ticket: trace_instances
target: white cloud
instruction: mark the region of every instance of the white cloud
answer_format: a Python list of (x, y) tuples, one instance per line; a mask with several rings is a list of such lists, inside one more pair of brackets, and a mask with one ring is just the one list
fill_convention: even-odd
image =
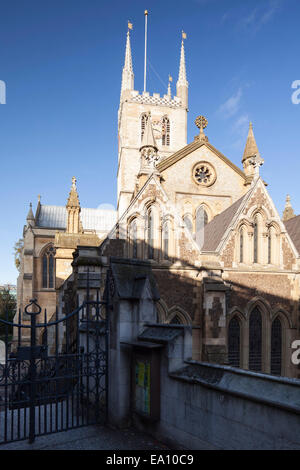
[(240, 106), (240, 102), (242, 95), (242, 88), (240, 87), (235, 94), (234, 94), (221, 105), (218, 110), (218, 114), (221, 114), (223, 118), (228, 118), (234, 115), (238, 112)]
[(239, 132), (244, 134), (247, 129), (249, 125), (249, 118), (248, 114), (244, 113), (236, 120), (232, 127), (233, 131), (235, 132)]
[(97, 208), (97, 209), (104, 210), (111, 210), (115, 211), (116, 210), (114, 206), (112, 204), (108, 203), (104, 203), (100, 204)]
[(239, 26), (245, 29), (251, 29), (255, 34), (260, 28), (271, 20), (278, 10), (280, 8), (282, 0), (270, 0), (267, 5), (263, 5), (255, 8), (239, 21)]

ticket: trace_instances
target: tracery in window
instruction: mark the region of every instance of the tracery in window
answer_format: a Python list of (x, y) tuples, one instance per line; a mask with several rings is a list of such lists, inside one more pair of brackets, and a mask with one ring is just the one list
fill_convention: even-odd
[(210, 187), (216, 180), (216, 176), (217, 178), (216, 172), (213, 166), (209, 163), (205, 161), (201, 161), (194, 166), (192, 170), (192, 175), (195, 182), (199, 185)]
[(42, 259), (42, 287), (45, 288), (54, 288), (54, 269), (55, 265), (54, 261), (55, 253), (55, 249), (53, 245), (50, 245), (44, 253)]

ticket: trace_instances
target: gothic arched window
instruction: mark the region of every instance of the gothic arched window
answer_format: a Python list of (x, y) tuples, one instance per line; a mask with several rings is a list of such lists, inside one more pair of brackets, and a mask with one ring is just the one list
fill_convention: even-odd
[(163, 249), (163, 258), (166, 260), (170, 259), (169, 258), (169, 224), (167, 220), (163, 225), (162, 231)]
[(141, 116), (141, 141), (142, 143), (144, 133), (145, 131), (147, 119), (147, 114), (145, 113), (144, 112)]
[(242, 227), (240, 230), (239, 236), (240, 238), (240, 263), (243, 263), (244, 261), (244, 231)]
[(137, 224), (136, 220), (133, 220), (130, 225), (129, 235), (130, 239), (131, 248), (132, 258), (137, 258)]
[(278, 316), (272, 323), (271, 332), (271, 374), (276, 375), (281, 375), (282, 352), (282, 325), (281, 321)]
[(268, 264), (271, 264), (272, 262), (272, 242), (271, 231), (269, 231), (268, 236)]
[(154, 259), (154, 216), (153, 211), (150, 207), (147, 214), (147, 243), (148, 259)]
[(249, 370), (256, 371), (262, 371), (262, 320), (261, 313), (257, 307), (250, 313), (249, 326)]
[(237, 318), (233, 317), (230, 321), (229, 323), (228, 330), (228, 360), (230, 365), (234, 367), (240, 367), (240, 324)]
[(166, 116), (164, 116), (162, 122), (162, 145), (170, 146), (170, 122), (168, 117)]
[(254, 223), (253, 241), (253, 251), (254, 249), (253, 256), (253, 262), (256, 263), (258, 262), (258, 221), (256, 217)]
[(200, 248), (202, 247), (204, 240), (204, 228), (205, 226), (208, 222), (208, 216), (206, 210), (202, 207), (204, 206), (200, 206), (197, 210), (196, 215), (196, 242)]
[(54, 260), (55, 254), (55, 249), (53, 245), (50, 245), (44, 253), (42, 259), (42, 287), (45, 288), (54, 288), (54, 276), (55, 264)]

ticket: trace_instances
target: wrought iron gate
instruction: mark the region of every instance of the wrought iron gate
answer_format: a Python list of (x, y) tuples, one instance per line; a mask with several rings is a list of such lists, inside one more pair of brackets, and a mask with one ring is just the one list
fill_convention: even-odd
[[(87, 282), (86, 300), (70, 314), (61, 317), (57, 310), (54, 316), (47, 322), (47, 311), (42, 312), (35, 299), (31, 300), (22, 316), (19, 311), (17, 324), (0, 318), (0, 324), (4, 324), (6, 349), (5, 363), (0, 364), (0, 444), (27, 439), (32, 443), (35, 437), (67, 430), (91, 424), (104, 423), (107, 417), (108, 395), (108, 347), (109, 335), (108, 288), (104, 300), (100, 300), (99, 291), (90, 296), (89, 281)], [(14, 340), (9, 351), (8, 342), (8, 328), (14, 328)]]

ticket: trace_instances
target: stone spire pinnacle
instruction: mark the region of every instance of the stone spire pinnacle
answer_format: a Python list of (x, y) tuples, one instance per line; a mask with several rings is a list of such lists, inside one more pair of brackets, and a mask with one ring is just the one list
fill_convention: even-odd
[(256, 142), (254, 135), (252, 123), (250, 121), (249, 125), (249, 129), (246, 143), (243, 155), (242, 161), (244, 169), (246, 176), (252, 179), (255, 174), (259, 174), (259, 168), (264, 162), (260, 155)]
[(79, 198), (76, 185), (76, 177), (73, 176), (72, 179), (72, 183), (71, 190), (69, 194), (69, 196), (66, 207), (75, 208), (80, 208)]
[(245, 148), (242, 160), (242, 164), (246, 159), (256, 156), (260, 156), (260, 155), (256, 142), (254, 135), (252, 123), (250, 121), (249, 125), (249, 129)]
[(291, 200), (290, 195), (287, 195), (286, 199), (285, 208), (284, 208), (282, 220), (285, 221), (286, 221), (294, 217), (295, 217), (294, 211), (291, 204)]
[(182, 105), (183, 106), (187, 108), (188, 104), (188, 83), (186, 77), (185, 51), (184, 46), (184, 40), (182, 39), (181, 45), (180, 62), (178, 79), (176, 87), (177, 89), (177, 97), (181, 99)]
[(134, 76), (132, 62), (131, 48), (130, 41), (130, 34), (128, 29), (127, 35), (124, 66), (123, 69), (122, 76), (121, 95), (127, 90), (133, 90), (134, 88)]
[(81, 206), (80, 208), (79, 198), (76, 185), (76, 179), (74, 176), (72, 179), (72, 184), (67, 203), (66, 207), (68, 215), (67, 222), (67, 233), (75, 233), (75, 234), (83, 232), (80, 218)]
[(171, 85), (169, 80), (168, 87), (168, 93), (167, 93), (170, 98), (171, 98)]
[(32, 203), (30, 203), (30, 205), (26, 220), (27, 220), (27, 225), (30, 226), (34, 226), (35, 224), (35, 220), (34, 215), (32, 209)]
[(182, 38), (181, 46), (180, 63), (179, 70), (179, 74), (177, 83), (177, 87), (179, 85), (188, 87), (188, 83), (186, 77), (186, 72), (185, 55), (184, 42)]

